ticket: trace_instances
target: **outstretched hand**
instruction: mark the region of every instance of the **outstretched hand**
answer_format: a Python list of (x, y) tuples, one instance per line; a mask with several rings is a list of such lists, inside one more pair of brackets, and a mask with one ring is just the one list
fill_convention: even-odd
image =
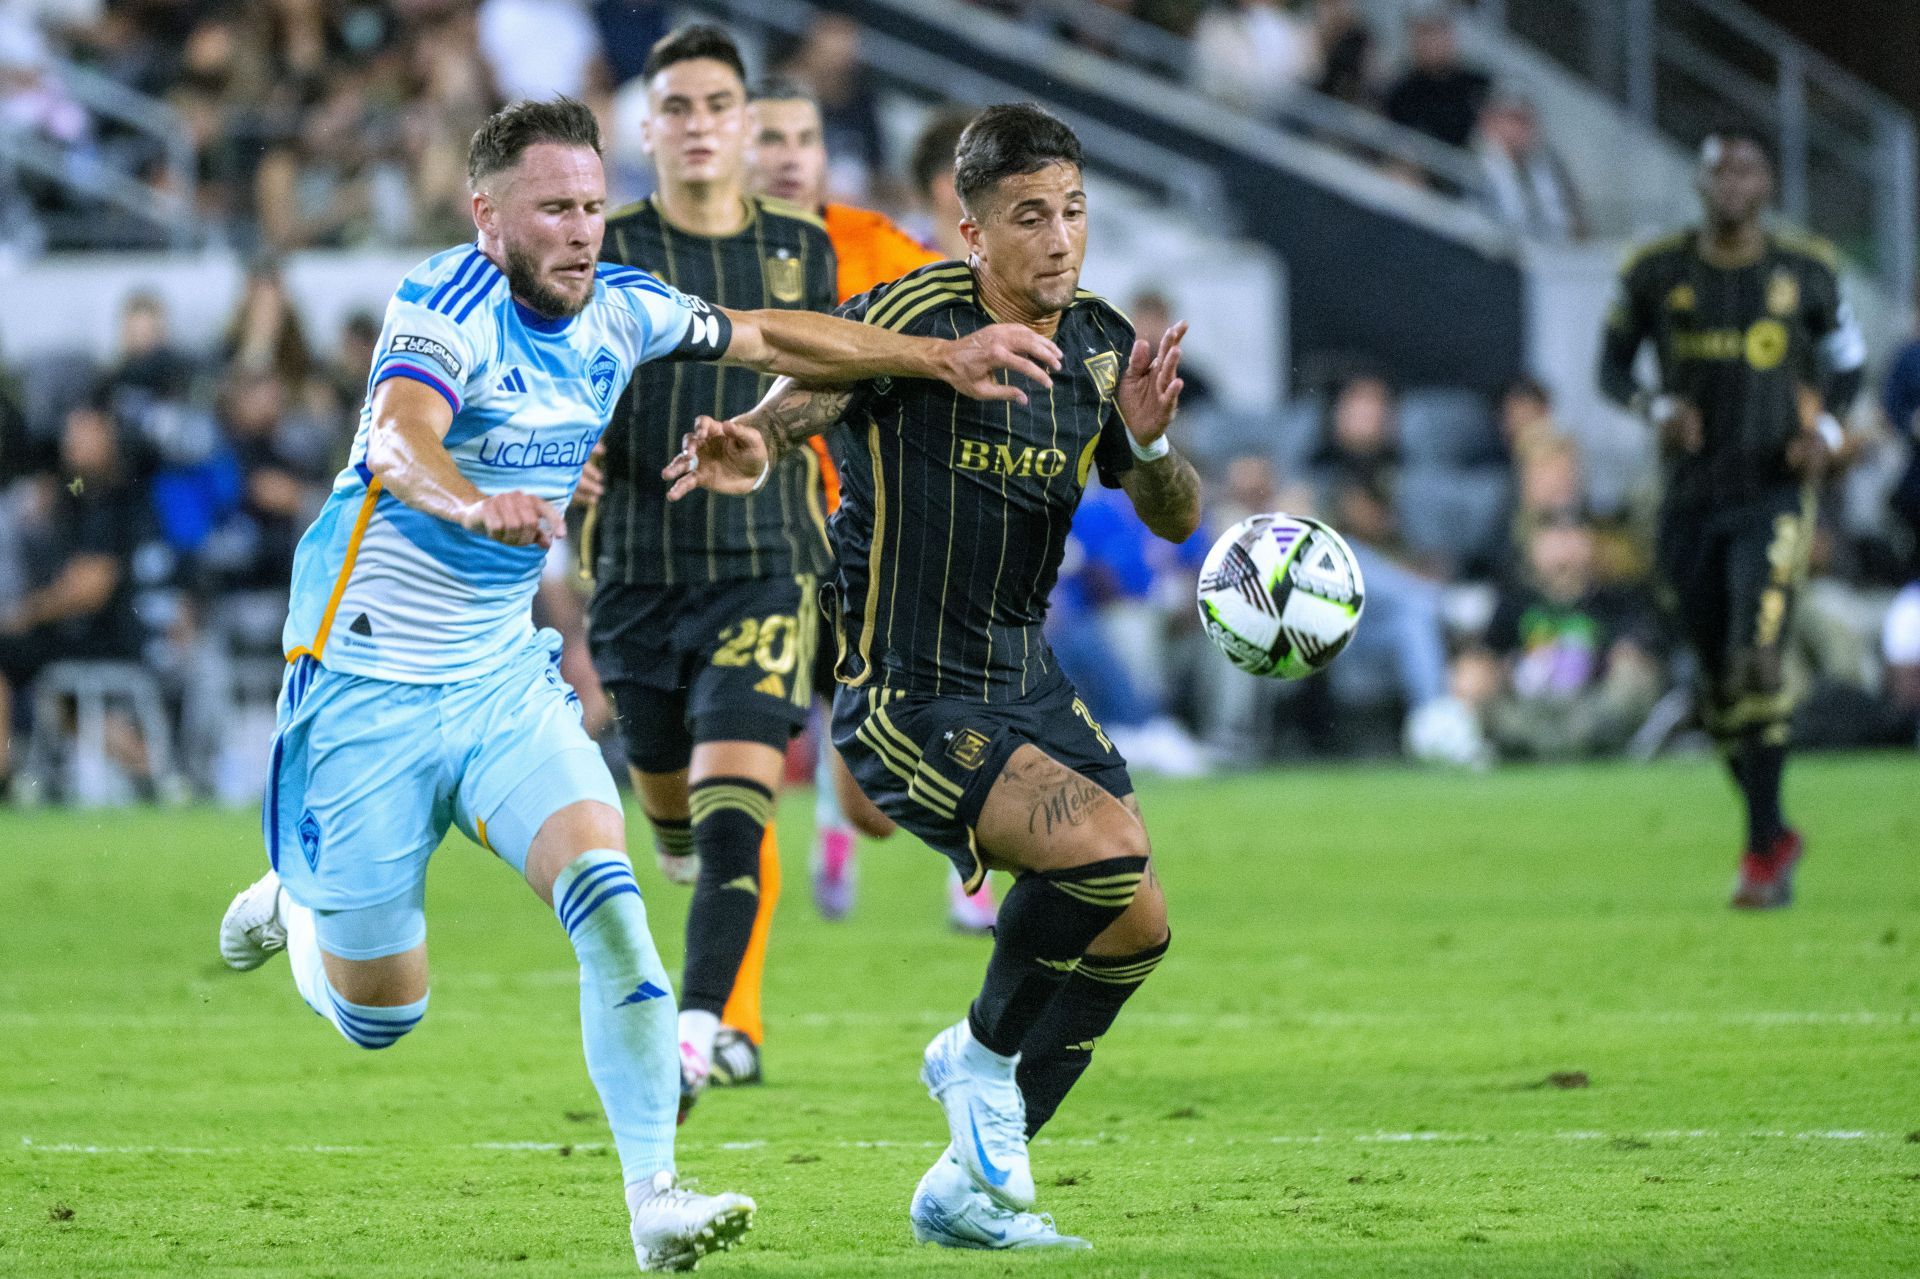
[(1137, 444), (1148, 447), (1163, 436), (1175, 417), (1184, 383), (1178, 374), (1182, 340), (1189, 327), (1183, 320), (1171, 326), (1162, 336), (1157, 351), (1144, 340), (1136, 339), (1127, 367), (1118, 384), (1116, 402), (1124, 423)]
[(1020, 324), (994, 324), (949, 342), (940, 378), (966, 396), (980, 400), (1028, 403), (1026, 392), (997, 376), (1002, 371), (1019, 374), (1044, 387), (1051, 387), (1050, 371), (1060, 369), (1062, 357), (1056, 344)]
[(671, 482), (667, 499), (677, 501), (698, 488), (733, 495), (743, 495), (755, 491), (770, 462), (767, 441), (760, 431), (733, 418), (725, 421), (702, 415), (696, 419), (694, 430), (683, 436), (681, 450), (662, 471), (663, 478)]

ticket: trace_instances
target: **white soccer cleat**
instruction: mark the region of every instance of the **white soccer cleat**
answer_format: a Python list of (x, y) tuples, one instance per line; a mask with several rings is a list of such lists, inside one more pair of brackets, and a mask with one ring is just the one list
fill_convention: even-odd
[(691, 1271), (703, 1256), (734, 1247), (751, 1227), (756, 1205), (751, 1198), (735, 1193), (704, 1195), (677, 1187), (672, 1173), (664, 1170), (656, 1174), (646, 1194), (633, 1205), (631, 1235), (637, 1262), (641, 1271)]
[(1003, 1066), (983, 1060), (991, 1055), (973, 1041), (966, 1019), (938, 1034), (925, 1050), (920, 1078), (946, 1114), (953, 1150), (977, 1187), (1005, 1207), (1019, 1211), (1032, 1207), (1035, 1193), (1025, 1135), (1024, 1102), (1015, 1079), (1016, 1055)]
[(219, 951), (224, 962), (235, 970), (248, 971), (259, 967), (273, 954), (284, 949), (287, 943), (287, 935), (281, 912), (281, 887), (277, 874), (271, 871), (236, 895), (225, 912), (219, 928)]
[(690, 886), (697, 883), (702, 862), (698, 853), (675, 855), (656, 850), (656, 859), (662, 875), (671, 883), (682, 886)]
[(909, 1216), (916, 1241), (963, 1249), (1010, 1250), (1040, 1249), (1087, 1250), (1093, 1247), (1087, 1240), (1058, 1232), (1050, 1215), (1012, 1211), (996, 1203), (973, 1184), (972, 1178), (950, 1146), (921, 1178), (912, 1199)]

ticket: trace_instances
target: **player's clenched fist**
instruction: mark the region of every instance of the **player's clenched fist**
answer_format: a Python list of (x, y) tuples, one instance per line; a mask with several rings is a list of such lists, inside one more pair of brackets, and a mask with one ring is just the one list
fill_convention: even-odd
[(545, 549), (565, 533), (564, 518), (551, 504), (536, 496), (520, 491), (511, 491), (485, 497), (467, 507), (460, 522), (465, 529), (510, 546), (536, 545)]
[(947, 343), (942, 359), (941, 379), (971, 398), (986, 400), (1007, 400), (1027, 404), (1026, 392), (995, 377), (1000, 370), (1021, 374), (1044, 387), (1052, 387), (1049, 371), (1061, 368), (1061, 356), (1057, 346), (1031, 329), (1019, 324), (994, 324)]

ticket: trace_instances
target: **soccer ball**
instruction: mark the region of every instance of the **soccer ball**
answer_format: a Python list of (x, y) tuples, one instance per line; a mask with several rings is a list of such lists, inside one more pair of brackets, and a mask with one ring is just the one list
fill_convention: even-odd
[(1331, 527), (1315, 519), (1278, 513), (1249, 516), (1225, 532), (1208, 552), (1198, 582), (1198, 609), (1209, 638), (1239, 669), (1261, 676), (1295, 680), (1323, 669), (1347, 644), (1358, 622), (1364, 603), (1362, 574), (1350, 548)]

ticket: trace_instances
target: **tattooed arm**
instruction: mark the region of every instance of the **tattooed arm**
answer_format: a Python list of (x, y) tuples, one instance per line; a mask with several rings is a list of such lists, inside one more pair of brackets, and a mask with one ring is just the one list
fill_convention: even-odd
[[(1192, 465), (1173, 448), (1165, 435), (1176, 414), (1183, 383), (1178, 374), (1182, 340), (1188, 328), (1183, 321), (1168, 328), (1156, 351), (1137, 339), (1117, 390), (1116, 401), (1122, 424), (1132, 442), (1137, 461), (1120, 479), (1139, 517), (1156, 536), (1178, 544), (1196, 532), (1200, 519), (1199, 478)], [(1145, 457), (1141, 450), (1159, 450), (1159, 456)]]
[(1120, 478), (1137, 514), (1155, 535), (1170, 542), (1181, 543), (1194, 534), (1200, 523), (1200, 480), (1192, 464), (1175, 450), (1154, 461), (1139, 461)]
[(853, 386), (808, 386), (788, 377), (777, 380), (760, 403), (737, 417), (723, 421), (705, 416), (697, 417), (694, 430), (683, 438), (682, 448), (662, 472), (671, 483), (668, 500), (678, 500), (697, 488), (735, 495), (755, 492), (781, 458), (813, 435), (822, 433), (837, 423), (853, 399)]

